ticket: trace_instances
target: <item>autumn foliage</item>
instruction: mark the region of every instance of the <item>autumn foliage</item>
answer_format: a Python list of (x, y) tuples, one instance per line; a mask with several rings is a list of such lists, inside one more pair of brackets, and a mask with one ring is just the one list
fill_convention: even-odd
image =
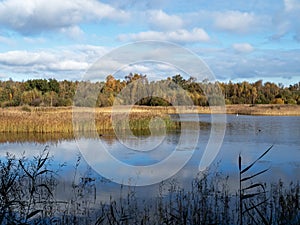
[(185, 79), (179, 75), (156, 81), (149, 81), (146, 75), (136, 74), (130, 73), (122, 79), (117, 79), (111, 75), (107, 76), (106, 80), (101, 82), (79, 81), (58, 81), (54, 79), (39, 79), (23, 81), (24, 82), (10, 80), (6, 81), (0, 81), (0, 103), (1, 107), (14, 106), (68, 106), (74, 105), (79, 106), (102, 107), (112, 106), (116, 99), (122, 104), (131, 104), (153, 106), (168, 106), (175, 102), (186, 102), (187, 98), (195, 105), (201, 106), (214, 105), (218, 105), (225, 99), (225, 104), (300, 104), (300, 82), (286, 87), (281, 84), (277, 84), (260, 80), (253, 83), (245, 81), (237, 83), (230, 82), (226, 83), (222, 82), (211, 82), (207, 80), (199, 81), (192, 77)]

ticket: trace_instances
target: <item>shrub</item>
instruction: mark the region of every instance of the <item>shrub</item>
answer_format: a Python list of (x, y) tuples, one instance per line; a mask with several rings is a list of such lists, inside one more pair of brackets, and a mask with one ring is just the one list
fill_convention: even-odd
[(22, 106), (21, 110), (27, 112), (31, 112), (31, 108), (27, 105), (23, 105), (25, 106)]
[(281, 98), (276, 98), (270, 103), (275, 104), (284, 104), (284, 100)]

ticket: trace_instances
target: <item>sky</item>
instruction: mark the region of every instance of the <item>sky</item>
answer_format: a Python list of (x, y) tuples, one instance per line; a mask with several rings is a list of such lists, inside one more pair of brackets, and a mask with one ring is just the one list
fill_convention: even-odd
[[(281, 83), (285, 86), (300, 82), (300, 0), (250, 0), (246, 1), (234, 0), (192, 0), (188, 1), (170, 0), (154, 0), (150, 1), (126, 0), (119, 1), (115, 0), (6, 0), (0, 0), (0, 79), (25, 80), (39, 78), (54, 78), (60, 80), (77, 80), (84, 79), (87, 70), (102, 57), (124, 45), (141, 41), (152, 40), (173, 43), (194, 53), (208, 66), (217, 80), (239, 82), (245, 80), (252, 82), (260, 79), (277, 83)], [(124, 74), (130, 72), (147, 74), (156, 73), (161, 78), (173, 76), (174, 70), (160, 69), (163, 65), (153, 65), (141, 62), (134, 65), (130, 65), (123, 69)], [(107, 69), (107, 73), (115, 73)]]

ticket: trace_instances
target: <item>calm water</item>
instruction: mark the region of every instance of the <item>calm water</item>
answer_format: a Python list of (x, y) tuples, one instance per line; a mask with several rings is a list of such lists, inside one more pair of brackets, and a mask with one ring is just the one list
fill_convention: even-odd
[[(211, 170), (221, 172), (226, 175), (229, 175), (229, 185), (232, 190), (236, 190), (238, 186), (237, 180), (238, 176), (237, 159), (240, 153), (243, 159), (243, 164), (246, 165), (250, 163), (272, 145), (274, 145), (273, 149), (258, 163), (256, 169), (263, 168), (270, 168), (270, 170), (260, 178), (265, 181), (276, 182), (280, 179), (286, 182), (300, 180), (300, 117), (291, 117), (227, 115), (226, 132), (219, 152), (210, 167)], [(195, 134), (195, 130), (185, 130), (184, 140), (180, 140), (182, 134), (179, 130), (169, 133), (164, 136), (157, 135), (137, 138), (133, 136), (123, 136), (118, 139), (114, 136), (105, 134), (98, 139), (80, 139), (80, 143), (84, 143), (92, 149), (96, 149), (100, 141), (112, 156), (127, 164), (137, 166), (148, 166), (157, 163), (166, 158), (178, 147), (180, 141), (180, 149), (177, 149), (183, 157), (191, 151), (195, 149), (191, 158), (185, 166), (173, 177), (182, 185), (190, 184), (191, 179), (199, 172), (198, 165), (208, 141), (211, 129), (209, 125), (211, 119), (210, 115), (200, 115), (199, 119), (201, 123), (199, 137), (196, 148), (191, 148), (190, 144), (196, 140), (187, 138)], [(76, 179), (83, 176), (96, 178), (97, 191), (102, 199), (108, 199), (110, 195), (114, 195), (119, 192), (119, 185), (102, 179), (96, 172), (89, 168), (89, 164), (85, 160), (79, 149), (77, 142), (74, 140), (61, 140), (57, 142), (49, 142), (41, 144), (23, 140), (22, 142), (8, 142), (0, 144), (0, 151), (1, 157), (5, 156), (7, 151), (19, 157), (24, 152), (28, 158), (37, 154), (43, 150), (47, 144), (53, 157), (52, 167), (55, 168), (60, 164), (64, 163), (67, 165), (60, 171), (60, 188), (57, 195), (66, 197), (74, 175), (74, 167), (78, 158), (81, 157), (78, 173)], [(142, 196), (147, 189), (151, 193), (158, 189), (156, 185), (138, 188)], [(185, 121), (189, 121), (193, 122), (195, 115), (183, 115), (181, 119)], [(106, 165), (108, 169), (121, 175), (123, 173), (118, 168), (114, 168), (110, 165)], [(105, 159), (96, 156), (94, 163), (105, 163)], [(153, 176), (163, 173), (163, 171), (157, 171)]]

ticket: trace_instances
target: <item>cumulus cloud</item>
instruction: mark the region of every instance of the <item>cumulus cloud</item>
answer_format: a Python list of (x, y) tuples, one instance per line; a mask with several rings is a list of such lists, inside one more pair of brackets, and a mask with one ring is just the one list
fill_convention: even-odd
[(228, 49), (214, 49), (210, 51), (206, 49), (202, 49), (197, 52), (210, 67), (218, 79), (223, 80), (257, 80), (262, 79), (266, 81), (271, 81), (275, 79), (286, 79), (293, 78), (295, 83), (299, 79), (300, 69), (298, 65), (300, 60), (299, 56), (300, 52), (299, 50), (266, 50), (261, 49), (257, 50), (255, 55), (249, 54), (242, 55), (238, 54), (234, 54)]
[(181, 14), (181, 18), (183, 18), (185, 27), (189, 26), (193, 26), (201, 24), (201, 27), (215, 31), (220, 32), (226, 32), (236, 34), (241, 34), (246, 35), (267, 30), (269, 30), (272, 23), (272, 16), (266, 13), (259, 13), (256, 11), (250, 11), (228, 10), (225, 9), (221, 10), (211, 10), (203, 9), (197, 11)]
[(228, 31), (232, 31), (242, 33), (246, 32), (250, 29), (257, 25), (258, 20), (257, 19), (253, 13), (244, 12), (236, 11), (228, 11), (224, 12), (216, 12), (214, 13), (215, 25), (217, 28)]
[[(33, 75), (44, 77), (50, 76), (57, 79), (81, 79), (88, 69), (94, 64), (95, 74), (91, 73), (91, 80), (96, 79), (104, 79), (108, 74), (116, 72), (119, 78), (124, 78), (124, 76), (130, 72), (136, 72), (146, 74), (154, 79), (162, 79), (182, 72), (172, 66), (165, 64), (159, 64), (143, 62), (125, 66), (121, 62), (117, 62), (112, 59), (101, 63), (99, 69), (95, 63), (102, 56), (110, 50), (105, 47), (88, 45), (77, 45), (67, 48), (37, 51), (11, 51), (0, 53), (0, 78), (6, 78), (14, 74), (18, 74), (28, 78), (34, 78)], [(299, 80), (300, 68), (299, 70), (300, 50), (257, 50), (255, 56), (251, 54), (232, 54), (232, 50), (227, 48), (221, 49), (208, 49), (206, 48), (197, 50), (197, 54), (207, 63), (214, 73), (217, 79), (226, 80), (230, 79), (232, 80), (237, 79), (241, 80), (248, 79), (257, 79), (271, 80), (275, 78), (283, 78), (288, 79), (292, 77)], [(192, 62), (189, 66), (191, 71), (195, 71), (189, 75), (195, 75), (199, 69), (199, 65), (193, 65)], [(158, 54), (164, 54), (163, 52), (153, 50), (153, 59)], [(246, 43), (240, 45), (240, 49), (247, 48)]]
[(283, 37), (289, 35), (293, 36), (296, 41), (300, 41), (300, 25), (298, 21), (300, 20), (300, 2), (295, 0), (284, 0), (284, 6), (281, 11), (274, 15), (273, 20), (273, 26), (275, 27), (275, 31), (271, 37), (272, 40), (279, 40)]
[(41, 70), (45, 71), (50, 70), (50, 71), (71, 70), (82, 70), (87, 69), (88, 64), (75, 59), (69, 59), (63, 54), (57, 55), (53, 52), (39, 52), (17, 51), (11, 51), (4, 53), (0, 53), (0, 65), (11, 66), (13, 71), (13, 67), (20, 70), (24, 69), (26, 72), (26, 69), (35, 70)]
[(168, 6), (173, 3), (172, 0), (146, 0), (142, 1), (138, 0), (121, 0), (123, 1), (117, 0), (106, 0), (108, 1), (113, 5), (119, 8), (125, 9), (133, 9), (139, 11), (145, 11), (151, 9), (159, 9), (164, 8)]
[(125, 34), (119, 35), (118, 39), (121, 41), (127, 41), (129, 40), (134, 41), (149, 40), (153, 40), (168, 41), (181, 43), (192, 42), (206, 42), (210, 40), (209, 36), (204, 29), (200, 28), (195, 28), (191, 31), (185, 30), (186, 29), (181, 29), (174, 31), (161, 32), (157, 31), (150, 31), (142, 32), (134, 34)]
[(122, 71), (127, 72), (125, 73), (129, 73), (131, 72), (145, 74), (150, 72), (151, 71), (151, 67), (147, 67), (146, 65), (140, 64), (135, 64), (133, 65), (129, 65), (122, 69)]
[(86, 62), (81, 62), (73, 60), (65, 60), (63, 61), (57, 62), (49, 64), (49, 68), (50, 70), (59, 71), (77, 71), (86, 70), (88, 68), (89, 64)]
[(146, 15), (146, 21), (147, 19), (151, 27), (158, 29), (165, 30), (172, 30), (181, 28), (183, 25), (183, 21), (179, 16), (175, 15), (169, 15), (164, 12), (161, 10), (150, 10)]
[(236, 43), (232, 45), (233, 48), (236, 52), (241, 53), (249, 53), (253, 51), (254, 49), (252, 45), (248, 43)]
[(81, 27), (75, 26), (69, 26), (71, 27), (66, 27), (65, 29), (65, 27), (60, 29), (60, 31), (69, 37), (75, 40), (77, 39), (81, 39), (84, 35), (84, 32), (79, 28)]
[(291, 11), (300, 10), (300, 2), (296, 0), (284, 0), (284, 3), (285, 9), (287, 12)]
[(29, 34), (56, 29), (71, 28), (83, 22), (92, 21), (97, 21), (102, 19), (106, 19), (122, 21), (129, 17), (128, 13), (114, 8), (107, 4), (102, 3), (96, 0), (88, 0), (84, 1), (78, 0), (63, 0), (65, 1), (55, 0), (50, 1), (44, 0), (25, 0), (21, 1), (17, 0), (5, 0), (0, 2), (0, 25), (17, 31), (23, 34)]
[(286, 33), (289, 32), (293, 32), (294, 34), (294, 39), (299, 42), (300, 40), (300, 25), (298, 21), (300, 20), (300, 3), (299, 1), (291, 0), (285, 0), (285, 16), (286, 20), (283, 20), (280, 24), (280, 25), (285, 27), (286, 29)]
[(176, 68), (172, 65), (166, 64), (159, 62), (142, 62), (130, 65), (129, 65), (125, 67), (121, 70), (116, 73), (116, 77), (120, 78), (124, 78), (125, 75), (131, 72), (134, 73), (138, 73), (147, 75), (148, 80), (152, 81), (153, 80), (161, 80), (173, 76), (177, 74), (186, 75), (182, 73), (184, 72)]
[(40, 51), (11, 51), (0, 53), (0, 71), (9, 71), (9, 73), (21, 74), (25, 75), (30, 74), (38, 74), (43, 77), (46, 74), (53, 74), (57, 79), (61, 79), (63, 75), (65, 79), (68, 74), (77, 75), (77, 79), (79, 79), (78, 76), (84, 74), (87, 69), (97, 60), (106, 53), (108, 49), (104, 47), (98, 46), (84, 45), (78, 45), (67, 48), (47, 49)]

